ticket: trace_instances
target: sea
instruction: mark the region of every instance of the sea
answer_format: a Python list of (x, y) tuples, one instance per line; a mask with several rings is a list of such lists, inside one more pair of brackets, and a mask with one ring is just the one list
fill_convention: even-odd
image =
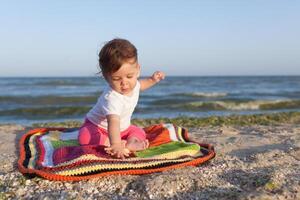
[[(185, 116), (192, 117), (227, 116), (233, 114), (240, 115), (293, 111), (300, 111), (300, 76), (200, 76), (169, 76), (155, 86), (141, 93), (139, 101), (132, 118), (173, 118)], [(106, 86), (106, 82), (101, 78), (95, 77), (21, 77), (0, 78), (0, 124), (7, 123), (16, 123), (25, 125), (29, 125), (39, 122), (59, 122), (69, 120), (84, 120), (85, 115), (96, 102), (99, 96)]]

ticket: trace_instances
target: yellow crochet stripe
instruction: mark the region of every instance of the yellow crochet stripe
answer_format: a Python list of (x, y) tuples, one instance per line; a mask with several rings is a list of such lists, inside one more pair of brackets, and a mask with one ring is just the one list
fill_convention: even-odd
[[(151, 157), (153, 159), (176, 159), (182, 156), (186, 156), (184, 155), (190, 156), (194, 156), (198, 154), (199, 154), (199, 150), (180, 150), (172, 152), (171, 152), (155, 156)], [(143, 159), (142, 157), (141, 159)]]
[(179, 141), (185, 142), (185, 141), (182, 137), (182, 128), (181, 127), (177, 127), (177, 132), (179, 139)]
[(108, 169), (112, 170), (117, 169), (137, 169), (145, 167), (149, 167), (159, 165), (168, 163), (173, 162), (171, 163), (178, 162), (184, 162), (189, 161), (195, 159), (191, 157), (188, 157), (186, 158), (175, 160), (169, 160), (155, 161), (148, 163), (136, 163), (116, 164), (110, 164), (109, 166), (100, 164), (95, 164), (88, 166), (70, 170), (65, 170), (57, 172), (56, 173), (56, 174), (61, 175), (70, 176), (74, 175), (78, 175), (104, 169)]
[(36, 153), (37, 154), (35, 142), (36, 141), (36, 137), (42, 134), (43, 133), (39, 132), (37, 133), (36, 133), (30, 137), (29, 142), (29, 147), (31, 155), (31, 156), (28, 163), (28, 168), (32, 168), (32, 170), (35, 166), (34, 163), (35, 165), (36, 155), (37, 157)]

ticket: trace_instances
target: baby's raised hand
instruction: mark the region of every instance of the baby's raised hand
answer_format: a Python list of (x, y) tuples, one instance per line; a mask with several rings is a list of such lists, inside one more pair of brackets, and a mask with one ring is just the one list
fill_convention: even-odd
[(124, 158), (129, 156), (130, 151), (128, 149), (127, 150), (123, 144), (114, 144), (109, 147), (105, 148), (105, 151), (109, 154), (117, 158), (119, 158), (124, 159)]
[(157, 72), (154, 72), (152, 76), (151, 75), (152, 80), (156, 82), (157, 83), (165, 78), (165, 74), (164, 73), (160, 71), (155, 71)]

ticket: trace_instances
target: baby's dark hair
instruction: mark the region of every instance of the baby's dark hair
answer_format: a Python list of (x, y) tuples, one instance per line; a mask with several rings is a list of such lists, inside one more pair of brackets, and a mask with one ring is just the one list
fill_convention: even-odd
[(116, 38), (112, 40), (107, 42), (102, 48), (99, 54), (99, 66), (101, 70), (101, 72), (104, 77), (119, 70), (122, 65), (123, 64), (130, 59), (134, 58), (136, 62), (137, 60), (137, 50), (135, 46), (127, 40), (118, 38)]

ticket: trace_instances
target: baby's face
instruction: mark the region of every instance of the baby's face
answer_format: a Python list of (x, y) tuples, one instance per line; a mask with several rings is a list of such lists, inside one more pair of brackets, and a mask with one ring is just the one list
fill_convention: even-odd
[(130, 60), (122, 65), (119, 70), (113, 73), (109, 76), (108, 75), (107, 79), (111, 87), (120, 94), (130, 96), (137, 82), (137, 80), (140, 74), (140, 67), (138, 63), (138, 62), (133, 59), (130, 59)]

